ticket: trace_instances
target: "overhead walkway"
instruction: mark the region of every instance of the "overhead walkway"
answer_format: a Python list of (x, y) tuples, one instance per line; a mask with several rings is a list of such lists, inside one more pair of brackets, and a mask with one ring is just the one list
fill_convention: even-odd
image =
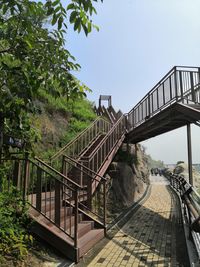
[(171, 267), (179, 266), (186, 267), (190, 266), (188, 258), (183, 228), (180, 204), (179, 200), (174, 191), (170, 188), (169, 183), (164, 177), (156, 176), (151, 176), (151, 190), (145, 202), (138, 206), (138, 208), (132, 210), (132, 216), (126, 222), (121, 229), (116, 226), (107, 233), (107, 238), (100, 242), (99, 247), (84, 258), (84, 262), (81, 262), (79, 266), (89, 266), (93, 267), (98, 266), (130, 266), (134, 267), (147, 266)]
[(126, 136), (126, 140), (132, 143), (137, 143), (158, 135), (175, 129), (190, 123), (194, 123), (200, 120), (200, 68), (188, 67), (174, 67), (163, 77), (127, 115), (127, 128), (128, 132)]

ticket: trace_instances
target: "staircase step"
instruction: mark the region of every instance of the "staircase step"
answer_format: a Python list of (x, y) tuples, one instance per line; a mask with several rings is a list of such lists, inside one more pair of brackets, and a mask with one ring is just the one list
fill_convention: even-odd
[[(41, 214), (33, 208), (29, 208), (29, 213), (34, 220), (35, 218), (36, 224), (33, 224), (32, 231), (34, 232), (53, 246), (54, 246), (59, 250), (65, 255), (73, 260), (76, 260), (76, 251), (74, 247), (74, 240), (65, 233)], [(94, 245), (104, 237), (104, 229), (94, 229), (94, 221), (90, 221), (86, 220), (82, 221), (82, 214), (80, 214), (79, 217), (80, 222), (78, 224), (78, 251), (79, 258), (89, 251)], [(69, 233), (74, 234), (74, 227), (72, 227)], [(64, 219), (62, 219), (61, 226), (64, 225)], [(74, 215), (73, 220), (74, 222)], [(69, 219), (68, 222), (69, 224)]]
[(81, 257), (86, 253), (96, 244), (104, 237), (104, 229), (94, 229), (90, 231), (78, 240), (79, 256), (80, 257)]
[[(78, 238), (80, 238), (85, 235), (92, 230), (93, 230), (94, 226), (94, 222), (92, 221), (81, 221), (78, 225)], [(74, 231), (74, 228), (72, 228), (72, 231)]]

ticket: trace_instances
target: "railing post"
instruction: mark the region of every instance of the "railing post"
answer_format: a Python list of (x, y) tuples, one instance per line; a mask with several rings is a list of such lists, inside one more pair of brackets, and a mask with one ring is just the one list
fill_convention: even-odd
[(148, 114), (150, 118), (151, 113), (151, 109), (150, 100), (151, 97), (150, 96), (152, 95), (148, 94)]
[(74, 199), (75, 203), (74, 210), (75, 219), (74, 226), (74, 241), (75, 249), (79, 248), (78, 247), (78, 192), (77, 187), (74, 192)]
[(174, 78), (175, 92), (176, 101), (178, 101), (178, 90), (177, 77), (177, 70), (175, 66), (174, 69)]
[(60, 225), (60, 216), (61, 200), (61, 191), (60, 182), (57, 180), (55, 180), (55, 222), (59, 227)]
[(23, 200), (25, 204), (26, 199), (27, 189), (28, 183), (29, 167), (29, 159), (28, 161), (29, 153), (27, 152), (25, 153), (24, 166), (24, 172), (23, 187)]
[(104, 209), (103, 213), (104, 212), (103, 216), (103, 220), (105, 235), (106, 233), (106, 226), (107, 212), (107, 206), (106, 199), (107, 201), (106, 196), (106, 181), (104, 181), (103, 184), (103, 198), (104, 196), (103, 203), (103, 211)]
[(171, 74), (169, 78), (170, 92), (170, 102), (172, 99), (172, 87)]
[(196, 102), (196, 98), (195, 94), (194, 85), (193, 72), (190, 72), (190, 79), (191, 87), (192, 101), (195, 102)]
[(162, 87), (163, 91), (163, 105), (165, 105), (165, 91), (164, 82), (162, 85), (163, 89)]
[(37, 176), (36, 191), (36, 209), (39, 211), (41, 211), (42, 194), (42, 171), (38, 166), (37, 169)]
[(82, 188), (83, 184), (83, 166), (81, 164), (80, 169), (80, 185)]
[(179, 71), (179, 76), (180, 86), (181, 96), (182, 102), (184, 102), (183, 95), (183, 86), (182, 77), (182, 73), (183, 72)]

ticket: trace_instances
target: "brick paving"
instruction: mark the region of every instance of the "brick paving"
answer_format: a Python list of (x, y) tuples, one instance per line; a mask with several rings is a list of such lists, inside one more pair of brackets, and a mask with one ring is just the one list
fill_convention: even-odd
[(123, 227), (119, 229), (112, 235), (112, 230), (108, 234), (107, 240), (95, 256), (91, 254), (89, 262), (83, 260), (80, 266), (114, 266), (139, 267), (148, 266), (165, 267), (170, 266), (174, 267), (181, 266), (187, 267), (190, 266), (188, 262), (186, 247), (184, 240), (184, 235), (180, 212), (179, 202), (177, 196), (170, 188), (165, 179), (159, 176), (155, 176), (151, 178), (152, 181), (151, 192), (147, 200), (137, 210)]

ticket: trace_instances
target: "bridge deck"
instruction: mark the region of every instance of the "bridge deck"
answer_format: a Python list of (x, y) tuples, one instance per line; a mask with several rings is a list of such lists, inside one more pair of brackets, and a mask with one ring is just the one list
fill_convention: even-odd
[(85, 258), (84, 263), (80, 263), (80, 266), (131, 266), (135, 267), (146, 266), (173, 266), (189, 266), (188, 257), (187, 255), (180, 210), (180, 206), (178, 198), (174, 192), (170, 188), (165, 179), (159, 176), (155, 176), (150, 178), (152, 179), (152, 185), (150, 195), (143, 205), (136, 211), (124, 226), (113, 235), (111, 230), (108, 234), (107, 240), (103, 240), (95, 254)]

